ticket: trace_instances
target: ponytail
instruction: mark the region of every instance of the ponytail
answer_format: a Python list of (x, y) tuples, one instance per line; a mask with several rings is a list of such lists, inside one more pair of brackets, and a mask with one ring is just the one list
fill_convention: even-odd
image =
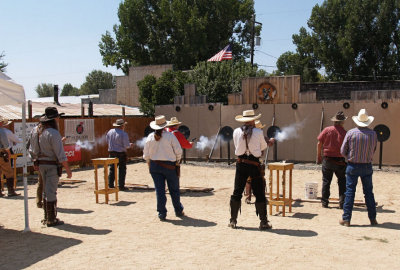
[(160, 129), (155, 131), (155, 135), (154, 136), (156, 141), (159, 141), (161, 139), (162, 135), (163, 129)]

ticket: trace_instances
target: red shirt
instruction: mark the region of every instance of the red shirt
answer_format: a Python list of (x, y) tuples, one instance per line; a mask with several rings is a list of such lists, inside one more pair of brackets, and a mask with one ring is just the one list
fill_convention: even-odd
[(340, 152), (340, 149), (342, 145), (344, 138), (346, 134), (346, 130), (340, 125), (333, 125), (335, 126), (330, 126), (324, 129), (319, 135), (317, 139), (321, 142), (323, 149), (323, 154), (324, 156), (333, 157), (343, 157)]
[(190, 149), (192, 148), (192, 144), (190, 144), (190, 143), (178, 129), (174, 127), (169, 127), (164, 129), (167, 131), (173, 133), (178, 140), (180, 144), (183, 149)]

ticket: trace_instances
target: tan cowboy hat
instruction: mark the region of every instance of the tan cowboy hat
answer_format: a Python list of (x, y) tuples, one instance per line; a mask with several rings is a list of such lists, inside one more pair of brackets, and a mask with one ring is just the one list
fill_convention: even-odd
[(261, 129), (265, 128), (266, 125), (262, 124), (259, 120), (256, 120), (255, 123), (255, 127), (259, 129)]
[(180, 121), (176, 118), (178, 117), (171, 117), (170, 122), (169, 120), (166, 126), (173, 126), (182, 124), (182, 122), (178, 122)]
[(243, 115), (237, 115), (235, 118), (236, 121), (241, 122), (248, 122), (256, 120), (260, 118), (261, 116), (261, 114), (255, 115), (254, 110), (245, 110), (244, 112), (243, 110)]
[(115, 123), (113, 123), (113, 126), (116, 127), (120, 127), (127, 124), (127, 122), (126, 122), (122, 119), (117, 119)]
[(357, 116), (352, 116), (352, 120), (354, 121), (357, 126), (362, 127), (366, 127), (370, 125), (373, 122), (374, 118), (373, 116), (369, 116), (366, 111), (365, 109), (361, 109), (358, 114)]
[(340, 111), (336, 113), (336, 115), (331, 118), (331, 121), (338, 122), (340, 122), (346, 120), (347, 118), (342, 111)]
[(155, 117), (155, 121), (153, 121), (150, 123), (150, 127), (154, 130), (158, 130), (162, 129), (167, 126), (168, 122), (166, 120), (164, 115), (160, 115)]
[(0, 122), (1, 122), (3, 126), (9, 125), (9, 124), (13, 122), (7, 119), (2, 116), (0, 116)]

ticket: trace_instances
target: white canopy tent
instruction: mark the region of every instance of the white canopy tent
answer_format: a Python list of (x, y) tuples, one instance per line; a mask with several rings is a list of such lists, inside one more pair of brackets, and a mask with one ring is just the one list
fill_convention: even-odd
[[(26, 145), (26, 105), (24, 88), (20, 85), (15, 83), (8, 76), (1, 72), (0, 73), (0, 105), (22, 105), (22, 135), (23, 145)], [(25, 223), (25, 232), (30, 231), (29, 225), (28, 206), (27, 176), (27, 160), (26, 158), (27, 152), (25, 148), (23, 148), (23, 173), (24, 195), (24, 201)]]

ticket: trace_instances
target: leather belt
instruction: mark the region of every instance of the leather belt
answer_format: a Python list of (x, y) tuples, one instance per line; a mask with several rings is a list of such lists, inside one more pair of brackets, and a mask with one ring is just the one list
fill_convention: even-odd
[(58, 165), (59, 163), (57, 161), (45, 160), (39, 160), (37, 161), (39, 165)]
[(237, 161), (237, 163), (243, 163), (253, 165), (258, 167), (259, 165), (260, 167), (260, 162), (250, 160), (246, 159), (238, 158)]
[(175, 170), (176, 166), (174, 165), (170, 165), (165, 163), (165, 162), (157, 160), (151, 160), (155, 163), (161, 166), (162, 167), (167, 168), (165, 169)]

